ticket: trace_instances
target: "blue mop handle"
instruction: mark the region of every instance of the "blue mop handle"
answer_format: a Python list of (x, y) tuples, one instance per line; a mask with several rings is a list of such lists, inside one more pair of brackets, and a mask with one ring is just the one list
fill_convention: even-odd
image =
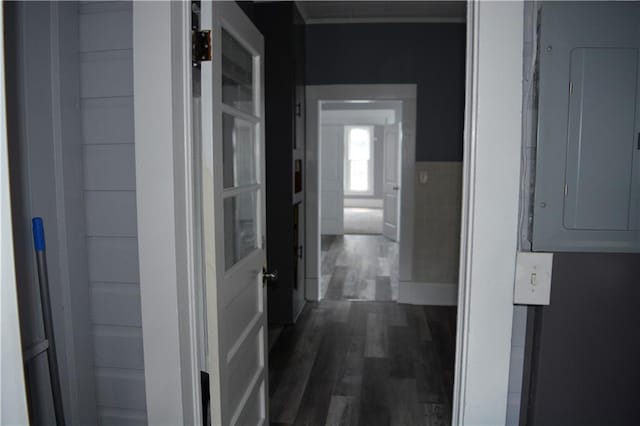
[(42, 252), (46, 249), (45, 245), (45, 241), (44, 228), (43, 221), (41, 217), (34, 217), (32, 220), (33, 233), (35, 252)]
[(32, 222), (34, 244), (42, 309), (43, 322), (46, 340), (48, 341), (47, 355), (48, 359), (49, 371), (56, 423), (57, 426), (66, 426), (63, 409), (63, 404), (54, 334), (53, 320), (50, 297), (47, 261), (45, 247), (45, 234), (43, 221), (41, 217), (33, 217)]

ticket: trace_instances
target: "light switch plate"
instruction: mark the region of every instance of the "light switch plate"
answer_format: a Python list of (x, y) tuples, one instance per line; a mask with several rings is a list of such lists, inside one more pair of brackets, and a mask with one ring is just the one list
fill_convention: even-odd
[(553, 253), (525, 252), (517, 252), (514, 298), (514, 304), (535, 305), (550, 305), (550, 299)]

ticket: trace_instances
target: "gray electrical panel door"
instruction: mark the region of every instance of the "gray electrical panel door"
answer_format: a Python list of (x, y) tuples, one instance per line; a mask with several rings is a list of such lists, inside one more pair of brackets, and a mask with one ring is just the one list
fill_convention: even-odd
[(640, 107), (639, 103), (640, 7), (639, 3), (545, 3), (542, 8), (540, 34), (540, 52), (539, 117), (533, 233), (533, 250), (556, 251), (640, 251), (640, 211), (639, 207), (640, 177)]

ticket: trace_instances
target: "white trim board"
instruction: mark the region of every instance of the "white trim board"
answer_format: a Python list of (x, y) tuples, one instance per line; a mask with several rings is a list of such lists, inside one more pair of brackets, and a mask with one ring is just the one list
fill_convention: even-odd
[(191, 29), (191, 8), (189, 2), (134, 2), (133, 7), (133, 43), (136, 190), (141, 304), (142, 317), (146, 406), (148, 424), (201, 424), (200, 370), (205, 370), (200, 363), (202, 348), (198, 338), (198, 319), (195, 257), (197, 252), (195, 240), (192, 134)]
[(411, 281), (412, 256), (406, 254), (413, 252), (415, 144), (417, 86), (413, 84), (339, 84), (337, 85), (311, 85), (306, 87), (306, 175), (306, 213), (305, 230), (306, 264), (305, 295), (308, 300), (316, 301), (321, 299), (319, 282), (320, 262), (320, 203), (321, 187), (319, 168), (320, 161), (320, 103), (325, 101), (368, 100), (387, 100), (402, 101), (403, 143), (402, 141), (401, 223), (399, 280)]
[(456, 306), (458, 299), (458, 285), (455, 283), (429, 283), (401, 281), (398, 284), (398, 303), (420, 305)]
[(375, 23), (385, 24), (392, 23), (465, 23), (466, 19), (463, 17), (364, 17), (362, 18), (315, 18), (305, 19), (305, 23), (309, 25), (334, 24), (352, 24)]
[(513, 315), (513, 297), (518, 229), (520, 162), (522, 133), (523, 2), (487, 2), (473, 1), (468, 3), (465, 117), (460, 277), (452, 425), (499, 425), (506, 423), (507, 401)]

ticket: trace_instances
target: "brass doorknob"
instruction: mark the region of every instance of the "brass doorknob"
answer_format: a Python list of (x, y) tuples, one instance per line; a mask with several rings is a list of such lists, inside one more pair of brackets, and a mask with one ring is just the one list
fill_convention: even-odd
[(263, 284), (265, 284), (277, 281), (278, 277), (278, 272), (279, 271), (275, 270), (272, 272), (268, 272), (266, 268), (263, 267), (262, 274)]

